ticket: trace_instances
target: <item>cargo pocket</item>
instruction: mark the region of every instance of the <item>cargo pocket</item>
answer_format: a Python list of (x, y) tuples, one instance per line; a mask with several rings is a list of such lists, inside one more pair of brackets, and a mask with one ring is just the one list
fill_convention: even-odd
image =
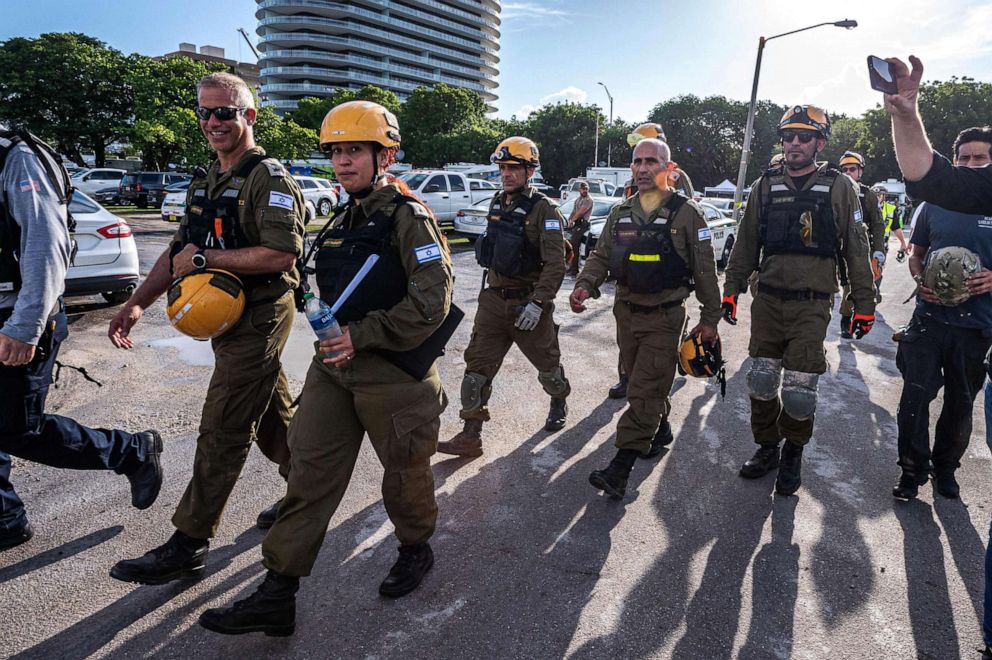
[(441, 290), (448, 277), (444, 267), (431, 268), (411, 278), (408, 289), (411, 297), (424, 319), (428, 321), (433, 321), (443, 314), (445, 298)]
[(918, 342), (922, 337), (921, 326), (917, 323), (911, 321), (910, 325), (906, 327), (905, 331), (898, 341), (896, 360), (896, 367), (905, 378), (906, 356), (907, 353), (912, 353), (915, 347), (913, 345)]
[(389, 452), (390, 466), (395, 469), (401, 469), (405, 466), (427, 459), (436, 452), (441, 413), (447, 405), (447, 399), (442, 390), (439, 400), (432, 391), (430, 400), (426, 402), (422, 400), (407, 406), (392, 415), (392, 420), (395, 437)]

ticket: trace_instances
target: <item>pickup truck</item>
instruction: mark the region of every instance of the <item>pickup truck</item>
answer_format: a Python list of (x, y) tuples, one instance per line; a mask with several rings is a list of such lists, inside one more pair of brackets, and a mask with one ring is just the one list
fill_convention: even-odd
[(398, 177), (407, 184), (411, 190), (430, 207), (438, 221), (447, 224), (452, 223), (459, 210), (467, 208), (481, 201), (492, 198), (500, 189), (489, 181), (465, 177), (462, 173), (438, 170), (411, 170)]

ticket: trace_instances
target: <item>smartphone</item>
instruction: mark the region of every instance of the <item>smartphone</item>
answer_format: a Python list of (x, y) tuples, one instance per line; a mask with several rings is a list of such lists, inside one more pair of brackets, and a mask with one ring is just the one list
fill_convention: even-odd
[(888, 62), (876, 56), (868, 56), (867, 60), (870, 82), (872, 89), (888, 94), (898, 94), (898, 89), (897, 84), (890, 70), (890, 66)]

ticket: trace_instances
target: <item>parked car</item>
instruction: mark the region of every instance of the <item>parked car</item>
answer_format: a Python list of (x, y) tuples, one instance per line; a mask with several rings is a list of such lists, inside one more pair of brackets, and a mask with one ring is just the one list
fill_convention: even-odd
[(162, 219), (166, 221), (179, 222), (185, 213), (186, 197), (188, 188), (191, 183), (191, 179), (186, 181), (182, 181), (178, 183), (172, 184), (166, 188), (166, 195), (161, 205), (161, 211)]
[(577, 194), (579, 190), (580, 184), (584, 182), (588, 184), (590, 195), (609, 196), (622, 196), (623, 188), (615, 185), (602, 179), (593, 179), (582, 177), (570, 179), (568, 184), (564, 188), (559, 190), (560, 198), (563, 202), (575, 196), (571, 193)]
[(400, 175), (399, 179), (405, 182), (414, 194), (423, 200), (431, 209), (439, 222), (447, 224), (452, 222), (460, 209), (470, 207), (481, 201), (491, 199), (499, 188), (472, 188), (469, 180), (464, 174), (440, 170), (428, 171), (411, 170)]
[(482, 200), (471, 206), (459, 210), (456, 214), (453, 222), (455, 232), (472, 237), (476, 237), (485, 232), (487, 224), (487, 218), (492, 200), (492, 198)]
[(106, 168), (93, 168), (95, 169), (81, 170), (71, 175), (71, 181), (74, 188), (88, 195), (92, 195), (101, 190), (112, 186), (117, 187), (126, 173), (124, 169)]
[(717, 266), (721, 268), (726, 268), (735, 240), (737, 225), (732, 218), (725, 215), (723, 209), (705, 201), (698, 204), (703, 210), (705, 219), (711, 230), (712, 237), (711, 242)]
[(140, 208), (146, 208), (150, 206), (160, 207), (166, 195), (165, 188), (172, 184), (192, 180), (191, 175), (169, 172), (139, 172), (126, 174), (121, 181), (121, 202), (128, 205), (133, 204)]
[(721, 198), (705, 197), (697, 201), (701, 203), (710, 204), (718, 209), (727, 217), (732, 217), (733, 213), (733, 199)]
[(120, 192), (119, 185), (113, 185), (113, 186), (101, 189), (89, 195), (93, 199), (101, 205), (110, 205), (115, 206), (120, 204)]
[(338, 203), (338, 196), (331, 182), (325, 179), (315, 177), (303, 176), (293, 176), (294, 179), (298, 184), (305, 199), (312, 202), (319, 216), (326, 216), (330, 215), (331, 211)]
[[(607, 218), (612, 208), (623, 200), (608, 196), (591, 194), (590, 196), (593, 200), (593, 208), (590, 215), (589, 227), (583, 240), (583, 256), (587, 257), (594, 249), (601, 234)], [(572, 212), (579, 195), (577, 194), (561, 205), (560, 210), (567, 221)]]
[(100, 295), (107, 301), (114, 304), (123, 304), (137, 285), (139, 278), (139, 262), (137, 249), (130, 226), (122, 219), (114, 215), (83, 193), (75, 191), (70, 204), (70, 209), (76, 222), (74, 237), (77, 247), (76, 255), (66, 274), (65, 297)]

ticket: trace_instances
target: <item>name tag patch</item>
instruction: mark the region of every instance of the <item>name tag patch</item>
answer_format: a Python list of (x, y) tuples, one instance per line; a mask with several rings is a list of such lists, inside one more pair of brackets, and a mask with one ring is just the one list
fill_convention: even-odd
[(561, 225), (559, 219), (545, 219), (544, 226), (545, 230), (561, 230)]
[(413, 249), (418, 263), (421, 264), (427, 263), (439, 260), (443, 257), (439, 246), (437, 243), (430, 243)]
[(293, 197), (288, 194), (272, 191), (269, 198), (269, 207), (275, 207), (289, 210), (293, 210)]
[(701, 228), (697, 230), (697, 236), (699, 241), (710, 240), (712, 237), (710, 228)]
[(862, 213), (860, 209), (859, 210), (855, 210), (853, 216), (855, 224), (856, 223), (862, 223), (863, 219)]

